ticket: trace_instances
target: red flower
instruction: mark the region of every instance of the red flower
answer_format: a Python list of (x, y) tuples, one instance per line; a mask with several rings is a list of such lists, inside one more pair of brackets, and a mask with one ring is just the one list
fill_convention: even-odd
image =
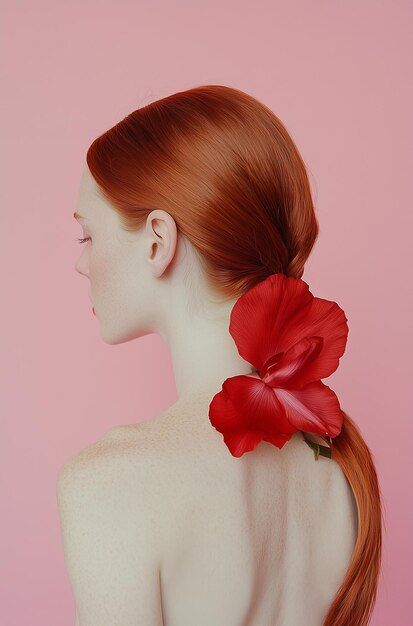
[(221, 391), (215, 395), (209, 406), (209, 418), (212, 425), (223, 434), (225, 443), (233, 456), (238, 457), (255, 448), (262, 439), (282, 448), (296, 430), (317, 434), (323, 437), (335, 437), (340, 433), (343, 419), (338, 399), (334, 392), (319, 380), (333, 374), (345, 349), (348, 333), (347, 317), (337, 303), (312, 296), (306, 281), (281, 274), (273, 274), (242, 295), (235, 304), (231, 312), (229, 330), (242, 357), (254, 366), (258, 373), (234, 376), (225, 380)]

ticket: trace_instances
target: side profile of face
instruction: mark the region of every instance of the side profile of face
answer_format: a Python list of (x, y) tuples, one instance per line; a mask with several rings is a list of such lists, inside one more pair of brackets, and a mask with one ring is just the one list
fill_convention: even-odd
[(160, 334), (170, 348), (176, 385), (180, 402), (192, 401), (196, 392), (199, 399), (207, 391), (206, 397), (220, 386), (227, 377), (251, 372), (251, 365), (240, 356), (228, 329), (230, 314), (236, 299), (223, 300), (209, 289), (202, 267), (195, 249), (178, 229), (175, 221), (167, 211), (156, 209), (150, 211), (142, 228), (135, 232), (124, 231), (118, 213), (106, 199), (86, 166), (81, 180), (76, 212), (86, 240), (74, 268), (89, 281), (89, 294), (100, 328), (100, 336), (106, 344), (119, 344), (152, 333)]
[(177, 243), (176, 223), (166, 211), (154, 210), (147, 219), (146, 226), (134, 233), (125, 232), (121, 227), (119, 215), (104, 197), (87, 166), (81, 180), (75, 216), (83, 230), (83, 248), (74, 268), (89, 280), (89, 295), (97, 318), (100, 324), (101, 336), (106, 343), (113, 344), (121, 343), (155, 331), (157, 323), (155, 302), (156, 298), (156, 277), (161, 276), (174, 257)]

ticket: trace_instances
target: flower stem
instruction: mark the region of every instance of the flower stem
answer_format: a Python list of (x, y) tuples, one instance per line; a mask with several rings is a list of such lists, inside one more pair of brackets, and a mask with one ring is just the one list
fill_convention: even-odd
[[(314, 452), (315, 460), (318, 460), (319, 454), (326, 457), (331, 458), (331, 447), (321, 445), (321, 444), (317, 443), (309, 438), (307, 433), (301, 431), (304, 439), (308, 446), (312, 448)], [(327, 441), (327, 439), (323, 437), (324, 440)]]

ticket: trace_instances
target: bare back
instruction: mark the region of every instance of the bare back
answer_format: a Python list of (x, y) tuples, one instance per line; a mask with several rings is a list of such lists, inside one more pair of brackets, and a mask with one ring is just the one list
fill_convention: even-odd
[(320, 456), (318, 461), (298, 431), (281, 449), (262, 441), (256, 449), (238, 458), (231, 455), (220, 434), (211, 426), (207, 414), (174, 415), (168, 411), (157, 419), (121, 428), (122, 437), (145, 439), (145, 444), (153, 450), (159, 471), (153, 473), (153, 480), (163, 484), (152, 485), (159, 495), (159, 514), (164, 538), (161, 577), (162, 608), (165, 626), (269, 626), (320, 626), (336, 592), (342, 583), (353, 553), (357, 532), (357, 517), (355, 501), (349, 485), (337, 462)]

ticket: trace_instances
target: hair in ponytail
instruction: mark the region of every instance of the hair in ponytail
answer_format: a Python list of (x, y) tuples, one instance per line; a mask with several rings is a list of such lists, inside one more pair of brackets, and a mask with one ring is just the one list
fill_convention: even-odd
[[(280, 120), (268, 107), (242, 91), (221, 85), (205, 85), (170, 95), (136, 110), (93, 141), (87, 153), (87, 163), (92, 175), (106, 197), (120, 216), (122, 227), (129, 232), (140, 229), (153, 209), (162, 208), (174, 218), (180, 231), (191, 243), (200, 261), (211, 290), (223, 299), (235, 299), (274, 272), (300, 278), (318, 235), (318, 227), (306, 167), (291, 137)], [(358, 509), (358, 534), (353, 556), (346, 575), (326, 615), (323, 626), (365, 626), (369, 621), (376, 596), (381, 559), (381, 499), (377, 476), (371, 453), (355, 423), (344, 413), (342, 432), (332, 440), (332, 457), (340, 466), (352, 489)]]

